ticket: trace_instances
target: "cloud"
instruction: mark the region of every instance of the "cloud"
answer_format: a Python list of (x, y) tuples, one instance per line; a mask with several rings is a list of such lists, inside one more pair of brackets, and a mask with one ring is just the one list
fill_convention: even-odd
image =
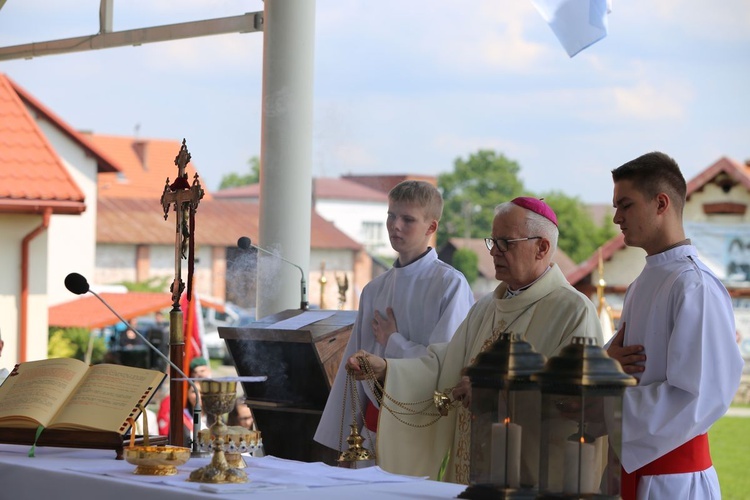
[[(723, 0), (715, 2), (708, 2), (701, 0), (639, 0), (648, 2), (650, 14), (663, 26), (668, 29), (678, 25), (690, 30), (692, 36), (697, 36), (701, 38), (725, 41), (734, 40), (746, 40), (750, 39), (748, 28), (750, 24), (750, 3), (746, 0)], [(623, 10), (626, 14), (630, 9), (627, 5), (623, 5)], [(632, 10), (640, 10), (636, 5)]]
[(616, 111), (622, 116), (650, 121), (657, 120), (674, 120), (687, 118), (688, 113), (688, 107), (694, 96), (692, 90), (689, 85), (674, 81), (670, 82), (660, 81), (658, 85), (646, 81), (642, 81), (628, 87), (616, 87), (612, 89), (612, 95), (617, 107)]
[[(529, 149), (524, 144), (511, 140), (496, 136), (488, 136), (448, 134), (438, 134), (433, 137), (431, 146), (437, 150), (449, 155), (455, 155), (456, 157), (467, 156), (481, 149), (489, 149), (504, 153), (508, 158), (513, 159)], [(468, 152), (464, 155), (455, 153), (464, 151)]]
[(380, 165), (375, 155), (371, 154), (367, 147), (360, 144), (350, 143), (336, 145), (331, 148), (331, 155), (336, 163), (346, 166), (354, 171), (370, 170), (376, 168)]

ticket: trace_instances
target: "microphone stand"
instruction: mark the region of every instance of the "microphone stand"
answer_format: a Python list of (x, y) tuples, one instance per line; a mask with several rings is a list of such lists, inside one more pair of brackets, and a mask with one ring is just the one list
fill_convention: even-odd
[(301, 290), (301, 300), (300, 309), (304, 311), (308, 309), (309, 304), (307, 298), (307, 287), (303, 269), (299, 266), (275, 253), (255, 245), (248, 237), (242, 237), (238, 242), (238, 246), (243, 249), (245, 244), (274, 257), (275, 257), (297, 268), (301, 274), (300, 286)]
[[(196, 403), (193, 409), (193, 430), (191, 448), (191, 457), (198, 457), (205, 456), (198, 450), (198, 437), (200, 432), (201, 422), (200, 417), (201, 411), (200, 398), (200, 394), (194, 382), (175, 364), (145, 337), (116, 311), (101, 297), (89, 288), (88, 292), (94, 295), (101, 302), (119, 319), (132, 330), (155, 352), (160, 356), (189, 383), (196, 395)], [(143, 418), (148, 418), (145, 414)], [(131, 432), (135, 431), (131, 429)]]

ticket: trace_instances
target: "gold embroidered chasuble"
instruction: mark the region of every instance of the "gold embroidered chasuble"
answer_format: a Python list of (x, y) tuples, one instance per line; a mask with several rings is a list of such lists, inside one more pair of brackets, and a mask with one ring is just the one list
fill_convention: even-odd
[[(503, 282), (491, 293), (479, 300), (472, 308), (450, 342), (430, 346), (427, 356), (414, 359), (389, 359), (385, 388), (386, 393), (401, 402), (420, 401), (431, 397), (433, 392), (455, 386), (461, 380), (461, 370), (474, 362), (477, 355), (488, 348), (510, 325), (510, 333), (518, 333), (538, 351), (548, 358), (555, 355), (575, 336), (595, 337), (599, 346), (603, 344), (600, 324), (593, 302), (571, 286), (554, 263), (549, 272), (520, 295), (509, 299), (502, 299), (508, 286)], [(388, 411), (380, 411), (377, 441), (378, 463), (383, 469), (395, 473), (436, 478), (445, 456), (449, 456), (444, 481), (467, 484), (470, 446), (470, 412), (460, 406), (431, 426), (425, 425), (435, 418), (425, 415), (397, 416), (413, 425), (404, 425)], [(389, 406), (399, 409), (392, 402)]]

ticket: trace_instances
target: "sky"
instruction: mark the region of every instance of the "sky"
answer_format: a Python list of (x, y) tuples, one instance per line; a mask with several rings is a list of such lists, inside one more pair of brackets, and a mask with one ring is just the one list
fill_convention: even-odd
[[(750, 5), (746, 0), (613, 0), (608, 36), (570, 59), (530, 0), (316, 0), (313, 175), (319, 177), (377, 173), (437, 175), (452, 171), (455, 160), (489, 148), (517, 162), (526, 189), (536, 194), (556, 190), (590, 203), (612, 203), (611, 170), (644, 153), (658, 149), (676, 158), (688, 180), (724, 156), (743, 162), (750, 158)], [(1, 62), (0, 70), (76, 129), (102, 134), (185, 140), (204, 183), (211, 190), (216, 190), (224, 174), (249, 172), (249, 158), (260, 155), (263, 34), (257, 33), (223, 35)], [(95, 34), (99, 31), (99, 0), (8, 0), (0, 11), (0, 47)], [(236, 15), (264, 10), (260, 0), (114, 0), (113, 29), (117, 31)]]

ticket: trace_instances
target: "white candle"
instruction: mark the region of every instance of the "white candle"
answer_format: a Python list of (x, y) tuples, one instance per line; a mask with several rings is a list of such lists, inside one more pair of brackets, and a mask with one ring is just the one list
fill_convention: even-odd
[[(594, 444), (575, 441), (566, 441), (564, 451), (564, 465), (563, 488), (563, 493), (596, 493), (599, 489), (596, 481), (595, 472), (597, 469), (595, 462), (595, 448)], [(581, 467), (580, 482), (580, 492), (578, 483), (579, 475), (579, 462)]]
[[(522, 432), (520, 425), (506, 421), (503, 423), (493, 423), (491, 433), (491, 450), (490, 477), (493, 484), (504, 485), (513, 488), (518, 488), (520, 484), (521, 436)], [(507, 471), (507, 483), (506, 480), (506, 469)]]

